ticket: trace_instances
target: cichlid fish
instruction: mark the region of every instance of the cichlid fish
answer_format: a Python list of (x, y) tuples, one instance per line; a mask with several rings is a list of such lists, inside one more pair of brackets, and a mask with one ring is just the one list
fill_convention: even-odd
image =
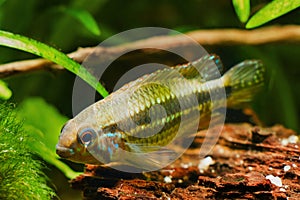
[[(76, 162), (94, 164), (121, 163), (147, 169), (160, 164), (165, 155), (171, 155), (172, 150), (164, 147), (179, 135), (186, 137), (190, 129), (197, 130), (199, 122), (198, 118), (200, 115), (200, 121), (211, 114), (213, 108), (218, 109), (224, 107), (237, 108), (250, 101), (257, 92), (263, 86), (265, 70), (261, 62), (257, 60), (251, 60), (245, 61), (233, 67), (221, 77), (220, 72), (222, 65), (218, 57), (214, 55), (207, 55), (194, 62), (172, 68), (166, 68), (144, 76), (127, 84), (104, 99), (97, 102), (87, 108), (66, 123), (62, 129), (56, 149), (57, 154), (61, 157)], [(158, 155), (147, 157), (139, 153), (155, 152), (162, 148)], [(131, 152), (135, 156), (124, 156), (124, 152)], [(226, 91), (225, 96), (220, 95), (222, 91)], [(214, 94), (214, 101), (210, 98)], [(192, 128), (196, 124), (196, 129)], [(178, 134), (179, 129), (182, 133)]]

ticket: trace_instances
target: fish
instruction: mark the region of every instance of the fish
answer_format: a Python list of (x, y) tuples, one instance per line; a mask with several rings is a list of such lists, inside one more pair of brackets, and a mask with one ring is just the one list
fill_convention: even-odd
[[(56, 153), (62, 158), (81, 163), (103, 165), (108, 165), (116, 163), (137, 167), (146, 170), (157, 169), (171, 162), (176, 156), (176, 144), (194, 134), (206, 122), (202, 119), (212, 119), (214, 115), (224, 108), (240, 108), (249, 103), (260, 90), (264, 84), (265, 76), (265, 68), (260, 60), (246, 60), (234, 66), (222, 75), (223, 65), (218, 55), (206, 55), (193, 62), (173, 67), (164, 68), (143, 76), (126, 84), (105, 98), (89, 106), (64, 125), (61, 131), (56, 149)], [(184, 148), (188, 148), (189, 142)]]

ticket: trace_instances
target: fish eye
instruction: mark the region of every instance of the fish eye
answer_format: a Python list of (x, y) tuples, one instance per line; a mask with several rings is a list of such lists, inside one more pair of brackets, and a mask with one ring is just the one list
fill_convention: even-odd
[(81, 130), (78, 134), (78, 138), (79, 142), (85, 146), (89, 146), (93, 140), (96, 136), (96, 132), (93, 129), (89, 128), (85, 128)]

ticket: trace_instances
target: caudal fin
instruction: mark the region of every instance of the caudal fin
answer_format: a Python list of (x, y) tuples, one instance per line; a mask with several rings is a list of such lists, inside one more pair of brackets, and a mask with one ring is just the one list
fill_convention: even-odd
[(226, 90), (227, 98), (227, 103), (228, 107), (238, 107), (243, 104), (252, 101), (253, 97), (262, 87), (264, 83), (265, 77), (265, 69), (261, 61), (257, 60), (247, 60), (235, 66), (225, 73), (222, 79)]

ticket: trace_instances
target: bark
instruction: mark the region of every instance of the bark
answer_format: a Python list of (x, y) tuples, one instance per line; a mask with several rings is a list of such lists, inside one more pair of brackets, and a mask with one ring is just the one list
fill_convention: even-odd
[[(101, 166), (87, 165), (84, 174), (71, 181), (72, 187), (83, 191), (83, 195), (84, 199), (185, 199), (189, 200), (196, 199), (285, 199), (300, 199), (300, 154), (299, 141), (295, 140), (297, 138), (296, 133), (279, 125), (268, 128), (254, 127), (248, 124), (226, 124), (223, 129), (220, 137), (217, 143), (209, 154), (214, 162), (206, 169), (199, 170), (197, 164), (201, 160), (197, 154), (203, 140), (206, 131), (200, 131), (194, 141), (191, 147), (182, 157), (166, 168), (159, 171), (136, 174), (125, 173), (116, 170)], [(282, 186), (278, 186), (265, 177), (268, 175), (272, 175), (279, 178), (282, 182)], [(171, 180), (170, 183), (165, 182)]]

